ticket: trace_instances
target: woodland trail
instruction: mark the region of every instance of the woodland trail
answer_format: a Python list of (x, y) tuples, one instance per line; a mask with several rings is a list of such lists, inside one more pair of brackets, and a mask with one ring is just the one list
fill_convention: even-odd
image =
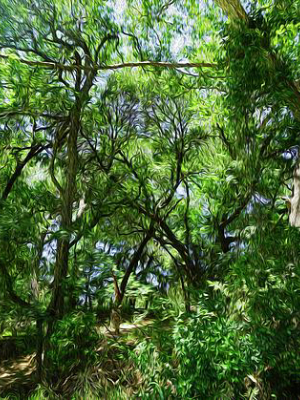
[(13, 360), (9, 360), (5, 361), (0, 364), (0, 396), (1, 394), (10, 390), (13, 392), (15, 387), (31, 385), (33, 381), (33, 377), (35, 369), (34, 360), (35, 354), (32, 354), (21, 357), (18, 357)]
[[(35, 364), (35, 353), (29, 355), (17, 357), (13, 359), (0, 362), (0, 396), (9, 391), (13, 392), (21, 386), (27, 387), (34, 386)], [(115, 335), (112, 328), (105, 324), (98, 327), (98, 333), (103, 335), (109, 339), (114, 339), (117, 341), (124, 338), (126, 341), (126, 335), (135, 330), (141, 330), (145, 327), (150, 325), (155, 321), (150, 319), (144, 319), (136, 323), (125, 322), (120, 325), (120, 335)], [(97, 352), (101, 351), (102, 347), (98, 347)], [(103, 343), (103, 339), (99, 342)], [(128, 344), (130, 344), (130, 340), (128, 340)]]

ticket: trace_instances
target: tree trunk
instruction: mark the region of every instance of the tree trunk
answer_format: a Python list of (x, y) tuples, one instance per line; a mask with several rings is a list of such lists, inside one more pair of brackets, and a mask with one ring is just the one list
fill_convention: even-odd
[(300, 161), (299, 156), (294, 170), (293, 189), (293, 195), (290, 201), (291, 208), (290, 213), (289, 219), (290, 225), (296, 227), (300, 227)]
[(43, 375), (43, 328), (43, 321), (42, 317), (38, 316), (36, 319), (36, 328), (37, 336), (36, 357), (36, 367), (37, 381), (40, 383), (42, 381)]
[(154, 232), (153, 228), (153, 224), (151, 223), (150, 227), (147, 233), (137, 249), (134, 254), (127, 269), (119, 287), (116, 277), (113, 275), (114, 280), (115, 294), (115, 301), (112, 307), (111, 316), (111, 320), (113, 323), (115, 331), (115, 334), (119, 335), (119, 327), (121, 323), (121, 319), (120, 308), (125, 295), (128, 282), (129, 278), (131, 274), (136, 268), (146, 246), (152, 237)]
[(238, 20), (242, 20), (247, 21), (248, 18), (246, 13), (240, 1), (238, 0), (216, 0), (216, 2), (232, 21)]
[(63, 236), (58, 240), (56, 260), (54, 268), (54, 275), (52, 296), (47, 311), (49, 320), (48, 321), (47, 333), (45, 339), (45, 362), (47, 365), (47, 354), (50, 347), (50, 338), (53, 332), (54, 327), (57, 321), (63, 317), (65, 310), (64, 297), (65, 299), (65, 283), (68, 272), (70, 241), (72, 229), (72, 222), (73, 204), (75, 199), (76, 189), (76, 182), (78, 163), (78, 155), (77, 144), (79, 132), (81, 128), (81, 116), (84, 105), (88, 99), (89, 95), (89, 91), (92, 86), (95, 73), (91, 73), (86, 76), (85, 82), (80, 92), (76, 96), (75, 103), (69, 114), (69, 124), (65, 128), (65, 132), (67, 139), (67, 159), (65, 171), (65, 183), (64, 187), (60, 187), (61, 201), (61, 228), (65, 231)]
[(180, 275), (180, 279), (183, 295), (184, 296), (185, 308), (186, 312), (190, 312), (190, 295), (188, 291), (186, 290), (184, 280), (182, 276), (183, 275)]

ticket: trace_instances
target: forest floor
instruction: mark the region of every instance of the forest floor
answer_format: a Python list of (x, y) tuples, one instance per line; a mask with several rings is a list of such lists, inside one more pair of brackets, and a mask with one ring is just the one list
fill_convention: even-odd
[[(24, 356), (20, 356), (13, 359), (7, 360), (0, 363), (0, 398), (4, 398), (1, 395), (8, 392), (17, 393), (21, 386), (25, 389), (34, 387), (35, 365), (34, 359), (36, 354), (34, 353)], [(97, 329), (102, 338), (99, 342), (99, 346), (97, 350), (98, 353), (103, 351), (108, 340), (109, 341), (113, 341), (117, 343), (122, 342), (132, 346), (136, 340), (132, 339), (135, 337), (137, 332), (147, 335), (144, 331), (145, 328), (150, 328), (155, 323), (155, 319), (149, 319), (145, 318), (134, 323), (126, 321), (120, 325), (120, 331), (119, 335), (116, 335), (112, 327), (108, 324), (98, 325)]]
[(0, 364), (0, 396), (1, 393), (11, 389), (14, 391), (14, 387), (31, 385), (33, 376), (35, 370), (34, 361), (35, 354), (31, 354), (11, 360), (6, 361)]

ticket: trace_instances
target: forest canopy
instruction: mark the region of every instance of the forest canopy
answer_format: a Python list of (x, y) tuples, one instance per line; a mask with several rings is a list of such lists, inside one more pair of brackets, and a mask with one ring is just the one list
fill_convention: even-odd
[[(296, 0), (205, 0), (197, 2), (193, 0), (0, 0), (0, 74), (0, 362), (0, 395), (36, 399), (48, 398), (235, 399), (295, 399), (300, 396), (299, 269), (300, 185), (299, 145), (300, 105), (300, 2)], [(8, 362), (30, 356), (30, 379), (20, 378), (13, 384), (7, 379)]]

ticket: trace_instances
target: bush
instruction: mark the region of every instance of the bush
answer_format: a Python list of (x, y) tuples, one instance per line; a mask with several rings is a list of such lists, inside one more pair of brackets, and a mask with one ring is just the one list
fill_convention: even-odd
[(62, 380), (69, 376), (74, 372), (84, 368), (96, 362), (97, 354), (96, 356), (95, 346), (97, 345), (98, 335), (95, 328), (96, 320), (94, 315), (90, 313), (78, 312), (74, 312), (64, 317), (64, 319), (58, 322), (50, 339), (50, 349), (48, 354), (50, 371), (46, 371), (57, 380)]
[(273, 397), (283, 399), (295, 398), (299, 395), (300, 379), (300, 352), (299, 311), (300, 305), (298, 296), (299, 288), (298, 268), (283, 264), (281, 260), (268, 260), (268, 269), (243, 257), (232, 267), (227, 284), (211, 283), (215, 290), (214, 296), (203, 296), (199, 303), (199, 310), (196, 315), (182, 315), (178, 318), (174, 334), (175, 351), (178, 358), (178, 368), (177, 391), (184, 398), (199, 396), (207, 399), (214, 398), (255, 398), (255, 394), (261, 399)]
[(239, 324), (201, 308), (196, 315), (187, 319), (182, 317), (178, 319), (177, 325), (174, 334), (175, 350), (178, 361), (178, 367), (177, 390), (182, 399), (197, 396), (208, 399), (219, 398), (226, 399), (241, 398), (245, 391), (245, 378), (261, 368), (262, 362), (259, 354), (251, 342), (251, 336), (245, 332)]
[(176, 394), (176, 389), (173, 383), (175, 380), (175, 371), (172, 358), (173, 354), (172, 350), (174, 346), (172, 335), (172, 331), (162, 322), (148, 326), (149, 331), (148, 333), (146, 327), (142, 335), (146, 334), (148, 338), (151, 337), (151, 341), (143, 336), (140, 337), (139, 343), (130, 354), (131, 358), (133, 361), (138, 372), (140, 379), (138, 390), (139, 398), (148, 399), (158, 398), (163, 399), (174, 398)]
[(224, 282), (209, 282), (209, 289), (200, 293), (196, 313), (182, 313), (176, 317), (172, 333), (161, 326), (151, 333), (152, 341), (144, 340), (137, 346), (132, 356), (142, 376), (143, 382), (140, 393), (143, 398), (175, 398), (187, 399), (196, 397), (208, 399), (234, 399), (238, 398), (253, 399), (291, 399), (298, 398), (300, 391), (300, 350), (299, 314), (300, 304), (299, 295), (300, 285), (298, 265), (289, 263), (284, 257), (269, 257), (264, 264), (259, 260), (245, 254), (232, 264)]

